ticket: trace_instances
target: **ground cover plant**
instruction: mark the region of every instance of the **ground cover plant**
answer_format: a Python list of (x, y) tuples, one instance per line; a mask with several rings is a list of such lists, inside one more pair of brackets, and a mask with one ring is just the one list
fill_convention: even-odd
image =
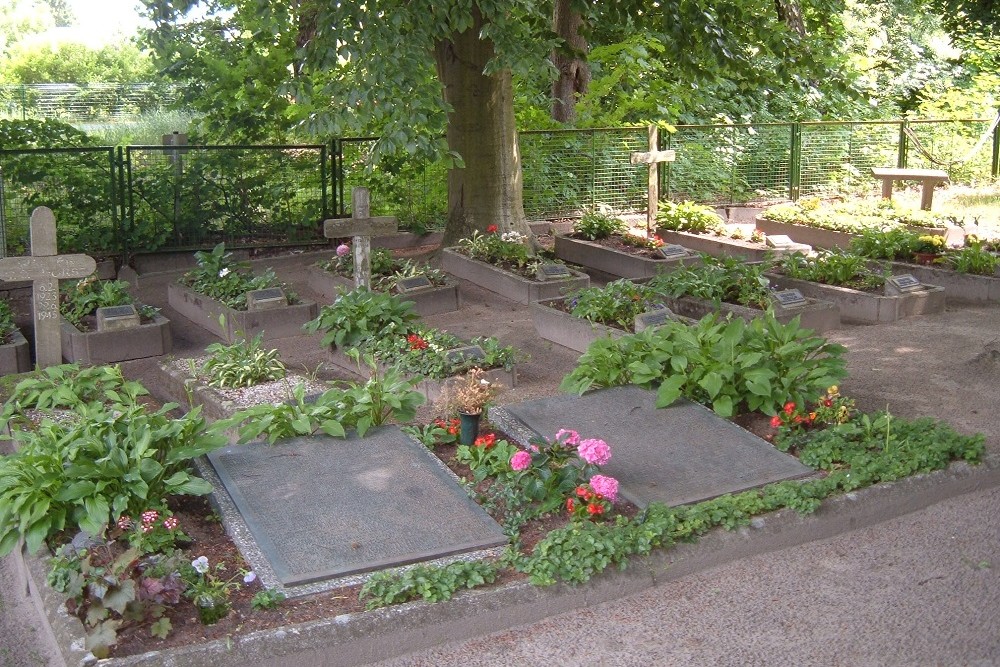
[(774, 264), (778, 271), (791, 278), (865, 291), (876, 291), (881, 290), (891, 272), (886, 268), (874, 268), (867, 258), (850, 252), (836, 249), (818, 251), (813, 257), (798, 252), (787, 254)]
[[(536, 279), (537, 270), (543, 259), (543, 251), (535, 252), (528, 244), (528, 237), (516, 231), (500, 232), (496, 224), (488, 226), (485, 233), (474, 231), (471, 236), (460, 239), (454, 250), (468, 257), (500, 268), (532, 280)], [(544, 253), (544, 261), (553, 261), (548, 253)]]
[[(423, 275), (436, 287), (447, 285), (447, 277), (445, 273), (426, 264), (407, 259), (396, 259), (390, 250), (382, 248), (373, 248), (370, 255), (371, 286), (374, 291), (391, 291), (399, 280)], [(354, 258), (350, 246), (346, 244), (341, 244), (336, 248), (335, 256), (328, 260), (321, 261), (316, 265), (324, 270), (344, 278), (354, 279)]]
[(649, 285), (655, 292), (677, 298), (689, 296), (710, 301), (716, 304), (726, 302), (759, 309), (767, 309), (771, 303), (769, 281), (764, 275), (765, 265), (748, 263), (738, 258), (728, 257), (715, 257), (700, 253), (701, 264), (697, 265), (685, 265), (668, 272), (661, 273), (650, 280)]
[(656, 221), (659, 229), (664, 230), (697, 233), (713, 232), (722, 229), (723, 223), (712, 207), (688, 201), (678, 203), (668, 201), (661, 202), (657, 212)]
[(582, 217), (574, 223), (572, 231), (569, 236), (599, 243), (605, 247), (635, 255), (663, 259), (662, 255), (659, 256), (654, 252), (665, 244), (658, 236), (639, 235), (631, 232), (627, 223), (616, 216), (606, 207), (586, 211)]
[(14, 314), (9, 304), (6, 300), (0, 299), (0, 344), (6, 344), (10, 342), (13, 334), (17, 329), (14, 318)]
[(249, 263), (237, 262), (232, 258), (232, 254), (225, 251), (225, 245), (221, 242), (210, 251), (199, 251), (194, 254), (198, 266), (184, 274), (179, 282), (197, 292), (219, 301), (236, 310), (247, 310), (246, 292), (273, 287), (282, 287), (289, 304), (297, 303), (297, 297), (282, 284), (270, 268), (256, 277), (249, 272)]
[(945, 243), (944, 237), (936, 235), (926, 235), (904, 228), (894, 228), (881, 231), (868, 229), (863, 231), (851, 241), (851, 252), (873, 259), (924, 263), (918, 254), (927, 255), (931, 263), (963, 273), (978, 275), (994, 275), (1000, 260), (989, 244), (973, 235), (966, 235), (964, 247), (958, 248), (949, 248)]
[(798, 201), (776, 205), (764, 210), (762, 217), (777, 221), (851, 233), (856, 233), (869, 228), (882, 229), (900, 226), (935, 228), (943, 228), (954, 221), (936, 213), (904, 207), (892, 200), (854, 200), (832, 204), (823, 202), (817, 198), (805, 198)]
[(95, 274), (61, 288), (60, 311), (63, 317), (77, 328), (83, 330), (96, 329), (96, 323), (92, 321), (98, 308), (134, 304), (142, 322), (149, 321), (157, 314), (158, 308), (136, 303), (129, 291), (129, 284), (124, 281), (101, 281)]

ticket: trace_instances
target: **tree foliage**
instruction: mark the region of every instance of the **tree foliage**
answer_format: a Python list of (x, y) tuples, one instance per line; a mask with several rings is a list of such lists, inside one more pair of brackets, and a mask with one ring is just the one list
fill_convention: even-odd
[(147, 82), (154, 78), (155, 70), (150, 62), (135, 45), (126, 42), (95, 48), (76, 42), (51, 43), (47, 42), (35, 43), (29, 42), (18, 45), (12, 49), (4, 68), (4, 78), (11, 83), (33, 84), (46, 83), (82, 83), (111, 82), (120, 83)]

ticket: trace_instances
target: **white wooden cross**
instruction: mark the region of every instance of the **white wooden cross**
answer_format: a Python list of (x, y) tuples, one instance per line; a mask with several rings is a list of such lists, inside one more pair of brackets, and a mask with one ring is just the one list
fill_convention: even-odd
[(647, 215), (647, 232), (655, 228), (656, 216), (659, 195), (658, 186), (659, 181), (658, 174), (659, 163), (674, 161), (676, 156), (675, 151), (671, 150), (662, 151), (658, 150), (658, 129), (654, 124), (648, 127), (649, 152), (634, 152), (630, 154), (631, 164), (648, 164), (648, 192)]
[(369, 190), (364, 187), (357, 187), (352, 190), (352, 217), (348, 219), (332, 219), (324, 221), (324, 237), (329, 238), (342, 238), (348, 236), (353, 237), (354, 266), (355, 285), (370, 288), (371, 284), (370, 247), (370, 240), (372, 236), (391, 234), (398, 230), (398, 220), (392, 216), (370, 217), (370, 199)]
[(33, 285), (33, 305), (35, 336), (36, 366), (43, 368), (62, 363), (59, 304), (59, 279), (85, 278), (96, 270), (96, 261), (86, 254), (58, 255), (57, 251), (55, 218), (52, 211), (45, 206), (34, 209), (30, 219), (31, 256), (21, 257), (9, 257), (0, 259), (0, 281), (31, 281)]

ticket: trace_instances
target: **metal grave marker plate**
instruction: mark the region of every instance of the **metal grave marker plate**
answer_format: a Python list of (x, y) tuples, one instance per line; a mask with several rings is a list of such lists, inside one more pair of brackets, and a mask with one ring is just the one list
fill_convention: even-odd
[(771, 297), (777, 304), (783, 308), (792, 308), (801, 307), (807, 305), (807, 301), (801, 292), (796, 288), (777, 291), (771, 293)]
[(905, 293), (915, 291), (921, 289), (922, 285), (919, 280), (910, 274), (901, 274), (889, 277), (887, 281), (887, 287), (893, 288), (899, 292)]
[(247, 309), (251, 311), (257, 311), (283, 307), (288, 305), (286, 297), (282, 289), (275, 287), (251, 291), (247, 292)]
[(472, 501), (448, 469), (422, 445), (402, 433), (396, 425), (371, 429), (365, 437), (298, 437), (282, 440), (271, 446), (262, 441), (226, 447), (207, 456), (254, 538), (282, 584), (293, 586), (499, 546), (507, 543), (500, 526), (480, 507)]
[(634, 328), (637, 333), (647, 328), (662, 325), (676, 318), (674, 314), (669, 308), (663, 307), (654, 310), (641, 313), (635, 317)]
[(601, 471), (618, 479), (622, 495), (642, 508), (654, 501), (674, 506), (758, 487), (772, 482), (809, 476), (813, 471), (791, 456), (780, 452), (763, 440), (698, 404), (682, 399), (666, 408), (656, 408), (656, 391), (630, 386), (597, 390), (581, 396), (557, 396), (492, 408), (488, 417), (498, 427), (526, 445), (529, 437), (540, 436), (551, 439), (560, 428), (575, 430), (584, 438), (604, 439), (612, 449), (612, 458)]
[(140, 326), (140, 318), (135, 306), (131, 304), (117, 306), (101, 307), (96, 309), (97, 331), (108, 331), (134, 328)]
[(404, 293), (433, 288), (433, 285), (426, 275), (415, 276), (401, 279), (396, 282), (397, 292)]
[(794, 241), (787, 235), (768, 235), (766, 238), (766, 245), (772, 247), (779, 248), (783, 248), (796, 245)]
[(448, 361), (452, 363), (459, 363), (468, 360), (484, 360), (486, 355), (483, 349), (478, 345), (472, 345), (453, 349), (445, 351), (445, 356)]
[(658, 249), (663, 258), (668, 259), (677, 259), (689, 256), (688, 250), (683, 246), (675, 244), (667, 244)]
[(547, 263), (541, 265), (538, 270), (537, 275), (538, 279), (543, 281), (548, 280), (567, 278), (571, 277), (571, 273), (565, 265), (556, 263)]

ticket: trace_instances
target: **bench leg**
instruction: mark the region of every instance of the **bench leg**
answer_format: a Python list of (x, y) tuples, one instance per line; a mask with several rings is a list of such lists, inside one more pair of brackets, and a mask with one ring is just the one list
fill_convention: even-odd
[(935, 183), (930, 181), (924, 181), (922, 185), (921, 203), (920, 206), (922, 210), (931, 210), (933, 193), (934, 191)]
[(882, 181), (882, 188), (881, 195), (883, 199), (891, 199), (892, 197), (893, 183), (892, 179), (884, 178)]

